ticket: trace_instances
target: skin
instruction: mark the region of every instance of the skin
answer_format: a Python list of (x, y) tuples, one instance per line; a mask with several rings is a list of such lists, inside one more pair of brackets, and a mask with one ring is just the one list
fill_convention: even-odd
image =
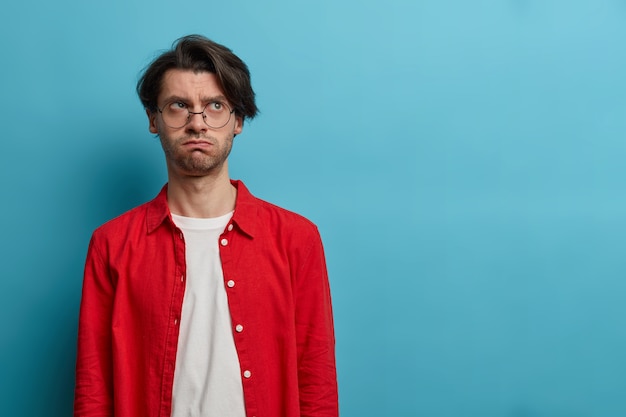
[[(204, 122), (201, 115), (192, 115), (188, 124), (181, 128), (173, 129), (164, 124), (160, 113), (147, 111), (150, 133), (158, 134), (165, 154), (168, 176), (168, 204), (172, 213), (188, 217), (205, 218), (218, 217), (234, 210), (237, 190), (231, 185), (228, 170), (228, 156), (232, 147), (234, 136), (242, 132), (244, 120), (234, 114), (226, 125), (219, 129), (210, 128)], [(195, 72), (187, 70), (172, 69), (165, 73), (157, 103), (160, 108), (174, 97), (181, 99), (195, 112), (200, 112), (209, 101), (218, 98), (229, 104), (214, 74), (207, 72)]]

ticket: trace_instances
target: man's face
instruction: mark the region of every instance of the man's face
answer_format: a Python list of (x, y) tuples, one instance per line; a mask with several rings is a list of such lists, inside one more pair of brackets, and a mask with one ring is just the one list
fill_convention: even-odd
[[(233, 113), (225, 126), (217, 129), (212, 128), (205, 124), (202, 114), (194, 114), (185, 126), (178, 128), (171, 128), (165, 124), (162, 114), (158, 110), (153, 113), (148, 111), (151, 132), (159, 135), (170, 173), (186, 176), (202, 176), (219, 173), (221, 169), (227, 167), (227, 158), (231, 149), (234, 136), (242, 131), (243, 121)], [(186, 70), (173, 69), (167, 71), (163, 78), (162, 87), (157, 102), (158, 107), (163, 110), (167, 106), (187, 107), (191, 112), (202, 112), (206, 105), (215, 102), (225, 103), (231, 107), (217, 81), (215, 74), (207, 72), (196, 73)]]

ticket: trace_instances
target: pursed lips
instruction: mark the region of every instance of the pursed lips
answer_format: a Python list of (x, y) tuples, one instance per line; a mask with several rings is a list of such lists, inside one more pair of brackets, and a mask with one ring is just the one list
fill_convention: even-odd
[(185, 146), (191, 146), (206, 147), (211, 146), (214, 144), (206, 140), (191, 139), (193, 140), (188, 140), (183, 142), (182, 145)]

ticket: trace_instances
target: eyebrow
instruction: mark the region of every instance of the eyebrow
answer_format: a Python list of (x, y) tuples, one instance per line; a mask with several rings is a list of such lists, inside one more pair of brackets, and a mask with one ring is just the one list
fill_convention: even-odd
[[(226, 97), (222, 95), (203, 97), (202, 103), (217, 102), (223, 102), (228, 104), (228, 101)], [(163, 102), (166, 104), (175, 102), (179, 101), (187, 104), (191, 101), (187, 98), (180, 96), (176, 95), (172, 95), (167, 97)]]

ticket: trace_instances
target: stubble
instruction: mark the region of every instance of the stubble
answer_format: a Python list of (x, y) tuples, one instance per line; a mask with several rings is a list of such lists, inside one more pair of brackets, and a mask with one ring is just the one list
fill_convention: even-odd
[[(216, 138), (200, 134), (189, 134), (175, 140), (164, 139), (160, 136), (160, 140), (167, 162), (178, 170), (186, 175), (195, 176), (203, 176), (208, 175), (218, 170), (223, 166), (231, 151), (234, 135), (232, 134), (224, 140), (220, 142)], [(200, 140), (208, 142), (213, 145), (208, 148), (199, 148), (185, 149), (184, 144), (190, 140)]]

